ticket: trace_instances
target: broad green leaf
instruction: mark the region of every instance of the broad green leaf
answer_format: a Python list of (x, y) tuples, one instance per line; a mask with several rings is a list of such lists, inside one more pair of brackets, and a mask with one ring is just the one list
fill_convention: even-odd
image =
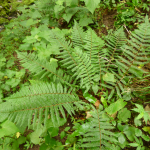
[(40, 144), (41, 138), (40, 139), (41, 133), (42, 135), (45, 131), (46, 133), (46, 128), (42, 128), (38, 129), (33, 132), (29, 135), (30, 141), (34, 144)]
[(121, 133), (118, 138), (119, 143), (123, 144), (126, 140), (126, 139), (125, 135)]
[(58, 67), (57, 61), (59, 60), (52, 58), (50, 60), (51, 71), (54, 72), (56, 72), (56, 68)]
[(14, 59), (12, 58), (9, 60), (8, 61), (6, 67), (8, 68), (12, 66), (13, 64), (14, 66)]
[(108, 107), (106, 99), (102, 96), (101, 97), (101, 101), (104, 107), (104, 108)]
[[(4, 75), (4, 73), (2, 72), (0, 72), (0, 79), (2, 79)], [(7, 78), (7, 77), (6, 76), (6, 78)], [(0, 83), (1, 83), (1, 82), (0, 81)]]
[(135, 128), (133, 127), (128, 127), (124, 132), (127, 137), (130, 141), (134, 141), (135, 132)]
[(70, 6), (71, 7), (79, 6), (78, 5), (79, 0), (66, 0), (66, 4), (68, 1), (71, 1)]
[(25, 44), (21, 44), (19, 48), (21, 50), (32, 50), (32, 48), (31, 43), (23, 43)]
[(123, 109), (119, 111), (118, 115), (118, 119), (121, 121), (126, 122), (129, 120), (127, 119), (131, 117), (131, 113), (128, 109), (127, 111), (127, 108), (123, 108)]
[(141, 120), (140, 120), (135, 117), (134, 120), (134, 124), (137, 126), (141, 126), (142, 125)]
[(17, 132), (20, 132), (18, 128), (17, 128), (15, 124), (8, 120), (6, 120), (6, 121), (0, 124), (0, 138), (5, 137), (3, 136), (8, 136)]
[(5, 75), (8, 77), (3, 76), (6, 78), (4, 79), (11, 78), (12, 78), (15, 74), (17, 72), (9, 69), (6, 69), (5, 71)]
[(22, 41), (25, 43), (35, 43), (36, 42), (36, 38), (33, 38), (33, 36), (26, 36), (26, 38)]
[(1, 88), (7, 91), (10, 91), (10, 85), (4, 84), (3, 85), (2, 83)]
[(16, 73), (17, 72), (9, 69), (7, 69), (5, 70), (5, 74), (8, 78), (12, 78)]
[(150, 135), (150, 127), (146, 127), (146, 126), (142, 128), (144, 131), (149, 133)]
[(38, 23), (38, 20), (29, 19), (24, 21), (19, 22), (19, 24), (23, 26), (24, 27), (28, 27), (37, 23)]
[(28, 19), (26, 23), (26, 25), (27, 27), (35, 24), (39, 22), (37, 20), (29, 19)]
[(133, 146), (131, 147), (136, 147), (140, 144), (136, 143), (130, 143), (127, 145)]
[(56, 18), (60, 19), (59, 18), (60, 14), (59, 16), (60, 11), (64, 9), (65, 7), (61, 5), (55, 5), (54, 8), (54, 10)]
[(94, 103), (98, 100), (90, 94), (88, 93), (84, 93), (83, 95), (85, 99), (89, 101), (91, 103), (96, 104)]
[(99, 86), (95, 84), (95, 85), (92, 86), (92, 88), (94, 92), (95, 96), (96, 95), (99, 89)]
[(144, 120), (147, 126), (147, 121), (150, 120), (150, 117), (148, 113), (146, 112), (144, 112)]
[(111, 73), (107, 73), (103, 76), (103, 80), (107, 82), (107, 81), (116, 82), (116, 81), (113, 74)]
[(11, 86), (12, 88), (17, 86), (20, 82), (22, 80), (18, 79), (12, 78), (8, 80), (7, 79), (6, 84)]
[(143, 134), (142, 135), (141, 137), (146, 141), (150, 141), (149, 135), (145, 136), (147, 135)]
[(31, 35), (34, 37), (36, 35), (41, 32), (39, 28), (33, 27), (31, 31)]
[(25, 75), (25, 69), (22, 69), (18, 72), (16, 72), (16, 78), (20, 78), (19, 79)]
[(121, 132), (124, 130), (124, 126), (120, 123), (119, 124), (118, 122), (117, 127)]
[(111, 115), (115, 113), (124, 107), (127, 103), (128, 102), (125, 102), (121, 99), (118, 100), (114, 103), (110, 104), (110, 106), (109, 106), (105, 109), (107, 113)]
[(66, 0), (57, 0), (55, 3), (58, 5), (63, 5), (63, 2)]
[(66, 135), (66, 134), (63, 130), (60, 135), (60, 138), (63, 139)]
[(63, 17), (69, 24), (69, 22), (73, 15), (77, 12), (79, 8), (77, 7), (73, 7), (75, 8), (70, 8), (66, 9), (66, 14), (63, 15)]
[(60, 54), (60, 50), (58, 45), (54, 44), (50, 45), (49, 43), (47, 46), (47, 50), (49, 51), (50, 55), (53, 54)]
[(42, 17), (40, 13), (38, 12), (40, 11), (35, 10), (32, 14), (31, 12), (31, 17), (35, 19), (37, 18), (41, 18)]
[(41, 145), (39, 150), (47, 150), (48, 146), (49, 145), (47, 145), (44, 143)]
[(50, 137), (54, 137), (58, 135), (59, 129), (58, 127), (50, 127), (48, 130)]
[(98, 4), (99, 4), (101, 0), (84, 0), (85, 4), (89, 11), (93, 14), (95, 10), (98, 6)]
[(137, 137), (142, 136), (142, 132), (141, 129), (135, 128), (135, 134)]
[(67, 131), (71, 128), (69, 127), (67, 127), (63, 130), (66, 131)]
[(19, 145), (25, 143), (26, 139), (26, 137), (22, 136), (20, 136), (17, 140), (17, 141)]
[(66, 145), (75, 143), (76, 139), (74, 136), (73, 138), (71, 134), (69, 134), (65, 143)]
[(82, 26), (86, 26), (91, 23), (93, 23), (93, 22), (92, 18), (84, 17), (85, 18), (81, 18), (79, 22), (79, 25)]
[(129, 93), (124, 93), (123, 95), (123, 99), (127, 101), (131, 100), (132, 96), (131, 98), (131, 92)]

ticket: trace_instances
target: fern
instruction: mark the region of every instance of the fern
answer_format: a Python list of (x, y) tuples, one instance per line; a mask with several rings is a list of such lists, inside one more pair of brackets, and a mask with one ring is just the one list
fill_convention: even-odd
[(33, 113), (34, 114), (33, 125), (34, 127), (38, 121), (38, 125), (39, 127), (42, 122), (43, 116), (45, 117), (44, 120), (45, 125), (48, 119), (48, 115), (50, 114), (52, 122), (53, 122), (54, 126), (59, 125), (60, 119), (61, 118), (59, 114), (60, 111), (61, 113), (63, 118), (67, 118), (65, 116), (64, 108), (70, 115), (74, 114), (74, 109), (73, 104), (79, 107), (81, 106), (79, 102), (79, 99), (77, 95), (73, 92), (72, 93), (72, 89), (63, 88), (61, 84), (60, 83), (56, 85), (54, 83), (50, 83), (40, 82), (29, 87), (25, 87), (20, 90), (20, 91), (5, 99), (7, 102), (3, 103), (0, 105), (0, 109), (2, 113), (0, 114), (2, 118), (3, 113), (8, 112), (10, 113), (8, 119), (16, 123), (17, 125), (21, 126), (25, 123), (23, 122), (28, 122), (28, 126), (30, 126), (32, 118)]
[[(53, 59), (58, 60), (49, 62), (45, 59), (40, 59), (33, 53), (17, 52), (18, 56), (23, 67), (42, 80), (28, 87), (24, 87), (18, 92), (9, 97), (4, 98), (7, 101), (0, 104), (0, 116), (3, 120), (7, 118), (15, 123), (19, 126), (26, 125), (30, 126), (31, 125), (40, 127), (41, 123), (47, 124), (48, 118), (53, 122), (54, 126), (60, 125), (61, 118), (66, 118), (65, 111), (71, 115), (75, 113), (75, 109), (83, 109), (84, 103), (79, 98), (77, 94), (78, 90), (83, 90), (93, 92), (97, 94), (101, 87), (106, 87), (110, 90), (108, 99), (112, 99), (115, 91), (120, 98), (123, 94), (129, 80), (134, 77), (141, 78), (146, 72), (139, 68), (138, 65), (142, 63), (145, 64), (149, 62), (149, 58), (147, 56), (149, 55), (150, 39), (149, 32), (150, 34), (150, 24), (147, 16), (145, 22), (139, 26), (139, 28), (132, 33), (129, 40), (126, 39), (122, 29), (117, 30), (114, 34), (109, 37), (105, 44), (103, 40), (98, 37), (95, 32), (89, 29), (85, 32), (75, 23), (72, 34), (70, 35), (70, 39), (63, 34), (59, 34), (58, 29), (54, 30), (49, 30), (46, 39), (50, 43), (52, 48), (56, 47), (61, 51), (57, 56), (53, 55)], [(113, 129), (107, 119), (102, 118), (103, 111), (94, 109), (93, 118), (86, 124), (90, 127), (84, 136), (83, 140), (79, 142), (79, 146), (91, 149), (112, 149), (110, 144), (116, 143), (115, 136), (110, 130)]]
[[(80, 136), (81, 135), (84, 137), (77, 142), (78, 147), (86, 148), (90, 150), (112, 150), (117, 149), (115, 145), (113, 145), (113, 143), (117, 143), (117, 135), (111, 131), (109, 131), (115, 128), (109, 123), (109, 118), (105, 118), (103, 117), (104, 113), (102, 106), (100, 105), (99, 109), (96, 110), (94, 107), (92, 112), (91, 110), (91, 115), (93, 116), (89, 118), (87, 123), (84, 124), (79, 127), (76, 132), (80, 132)], [(87, 132), (84, 132), (85, 131)]]

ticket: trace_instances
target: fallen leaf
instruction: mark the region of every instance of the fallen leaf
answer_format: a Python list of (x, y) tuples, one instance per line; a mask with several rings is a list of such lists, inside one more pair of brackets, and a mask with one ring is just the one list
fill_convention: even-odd
[(20, 136), (20, 132), (17, 132), (16, 135), (17, 138), (21, 137)]
[(100, 104), (100, 102), (101, 101), (97, 100), (94, 105), (97, 107), (95, 108), (98, 108)]
[(117, 112), (113, 113), (115, 114), (110, 115), (111, 117), (115, 119), (117, 115)]
[(92, 115), (91, 116), (90, 111), (88, 111), (86, 112), (87, 116), (86, 114), (86, 119), (90, 118)]

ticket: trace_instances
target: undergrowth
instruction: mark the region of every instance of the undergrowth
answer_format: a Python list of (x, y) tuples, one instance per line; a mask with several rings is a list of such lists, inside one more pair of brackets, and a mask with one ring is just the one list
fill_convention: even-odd
[[(145, 67), (149, 65), (150, 41), (150, 25), (148, 15), (142, 18), (132, 32), (127, 30), (134, 21), (122, 16), (125, 20), (118, 19), (116, 26), (116, 30), (107, 32), (110, 34), (99, 37), (95, 31), (96, 27), (100, 32), (101, 22), (96, 18), (102, 14), (97, 11), (99, 9), (115, 9), (118, 11), (125, 11), (119, 7), (134, 9), (147, 8), (148, 3), (132, 0), (132, 7), (130, 1), (124, 2), (107, 1), (71, 0), (46, 0), (42, 1), (38, 0), (33, 5), (17, 8), (23, 13), (6, 26), (5, 30), (1, 33), (0, 76), (0, 149), (4, 150), (15, 149), (20, 149), (19, 145), (23, 144), (25, 149), (38, 144), (41, 150), (61, 150), (65, 149), (70, 150), (86, 149), (91, 150), (117, 150), (126, 149), (149, 150), (149, 139), (150, 130), (149, 125), (150, 118), (149, 113), (150, 109), (148, 105), (149, 83), (149, 71)], [(62, 30), (64, 24), (69, 25)], [(116, 18), (120, 18), (119, 13)], [(143, 85), (139, 86), (141, 82)]]

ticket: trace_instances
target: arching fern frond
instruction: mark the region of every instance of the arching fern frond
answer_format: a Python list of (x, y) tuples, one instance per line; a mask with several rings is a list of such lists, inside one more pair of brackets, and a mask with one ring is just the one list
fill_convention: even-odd
[(80, 147), (84, 148), (88, 150), (113, 150), (117, 147), (113, 144), (118, 142), (117, 139), (117, 135), (109, 130), (111, 130), (114, 128), (109, 122), (109, 118), (105, 118), (103, 117), (104, 111), (102, 111), (102, 107), (100, 104), (100, 108), (96, 110), (93, 106), (93, 110), (91, 113), (92, 117), (88, 118), (88, 122), (80, 126), (75, 132), (78, 132), (84, 137), (80, 139), (79, 140), (77, 144), (79, 148)]
[(74, 47), (78, 46), (78, 47), (82, 48), (84, 44), (85, 31), (84, 33), (83, 30), (78, 24), (75, 20), (74, 22), (74, 25), (72, 33), (72, 40)]
[[(81, 88), (85, 88), (88, 90), (93, 86), (96, 72), (94, 67), (88, 55), (84, 52), (83, 45), (84, 40), (83, 36), (76, 41), (73, 40), (74, 42), (70, 44), (70, 42), (65, 40), (65, 37), (64, 37), (60, 35), (56, 32), (52, 31), (53, 34), (51, 34), (52, 41), (50, 42), (53, 44), (57, 44), (57, 45), (60, 49), (60, 54), (58, 58), (63, 60), (60, 61), (61, 66), (71, 70), (70, 76), (72, 73), (74, 78), (75, 76), (77, 80), (78, 78), (80, 82), (81, 83), (80, 86)], [(75, 32), (79, 32), (78, 31), (76, 28), (78, 27), (76, 23), (76, 27), (74, 27), (73, 36), (74, 37)], [(81, 40), (83, 40), (83, 42), (78, 42)], [(82, 47), (81, 45), (82, 43)], [(81, 33), (82, 35), (82, 32)]]
[(56, 80), (64, 84), (66, 84), (70, 86), (75, 86), (75, 83), (73, 84), (70, 83), (75, 80), (70, 76), (65, 73), (61, 70), (57, 70), (57, 63), (51, 63), (46, 60), (47, 59), (42, 59), (42, 60), (38, 58), (38, 56), (33, 53), (26, 54), (28, 53), (26, 52), (20, 52), (22, 53), (18, 52), (17, 51), (18, 57), (19, 58), (21, 63), (24, 68), (29, 70), (30, 72), (36, 76), (38, 75), (41, 78), (39, 79), (47, 78), (45, 77), (53, 78), (53, 80), (50, 80), (54, 82), (56, 81)]
[[(82, 107), (79, 100), (78, 96), (73, 92), (72, 93), (72, 88), (68, 89), (67, 88), (62, 86), (60, 83), (56, 85), (57, 84), (51, 83), (51, 84), (43, 82), (40, 82), (28, 87), (24, 87), (18, 92), (14, 94), (7, 98), (5, 98), (6, 102), (0, 104), (0, 113), (1, 117), (7, 113), (8, 117), (9, 120), (15, 123), (19, 126), (20, 126), (25, 123), (27, 123), (29, 127), (32, 121), (34, 127), (35, 127), (37, 123), (39, 127), (42, 122), (43, 124), (43, 117), (44, 119), (44, 124), (46, 124), (49, 117), (51, 119), (54, 125), (54, 127), (57, 123), (59, 126), (60, 118), (66, 118), (65, 111), (69, 114), (71, 115), (75, 113), (74, 109), (76, 108), (73, 106), (77, 106), (77, 108)], [(33, 115), (35, 117), (32, 119)]]
[[(109, 61), (107, 65), (108, 71), (106, 72), (109, 72), (113, 74), (116, 81), (112, 83), (113, 82), (108, 82), (106, 81), (109, 86), (110, 84), (112, 90), (109, 96), (109, 100), (112, 97), (114, 92), (116, 91), (119, 97), (121, 97), (121, 95), (124, 91), (123, 85), (126, 85), (128, 81), (129, 78), (138, 77), (138, 78), (142, 77), (144, 73), (147, 73), (145, 71), (138, 67), (138, 65), (143, 64), (145, 64), (149, 62), (149, 58), (148, 57), (150, 50), (150, 38), (149, 34), (150, 30), (150, 24), (148, 19), (146, 16), (145, 21), (145, 23), (141, 24), (139, 27), (139, 29), (135, 30), (133, 34), (132, 32), (129, 41), (128, 39), (126, 44), (124, 44), (120, 47), (118, 52), (116, 51), (113, 52), (114, 57), (110, 58), (108, 56)], [(107, 43), (110, 45), (111, 48), (111, 46), (112, 41), (111, 43)], [(117, 53), (119, 52), (120, 54)]]
[(102, 52), (102, 48), (104, 45), (104, 41), (96, 35), (96, 34), (90, 27), (86, 32), (84, 40), (85, 45), (83, 46), (86, 51), (86, 52), (88, 55), (91, 62), (95, 69), (95, 73), (97, 73), (99, 77), (99, 81), (100, 80), (102, 75), (103, 75), (105, 69), (106, 61), (104, 58), (105, 58), (104, 54)]
[(90, 89), (94, 83), (95, 75), (96, 75), (95, 73), (95, 69), (93, 65), (92, 66), (91, 61), (88, 56), (85, 52), (82, 52), (82, 49), (78, 48), (80, 47), (75, 47), (74, 50), (74, 52), (72, 52), (72, 56), (76, 62), (76, 64), (72, 63), (74, 62), (71, 63), (71, 60), (70, 60), (66, 58), (65, 60), (65, 58), (61, 61), (67, 69), (69, 69), (74, 73), (73, 76), (74, 77), (76, 77), (76, 79), (80, 79), (80, 86), (81, 88), (85, 88)]

